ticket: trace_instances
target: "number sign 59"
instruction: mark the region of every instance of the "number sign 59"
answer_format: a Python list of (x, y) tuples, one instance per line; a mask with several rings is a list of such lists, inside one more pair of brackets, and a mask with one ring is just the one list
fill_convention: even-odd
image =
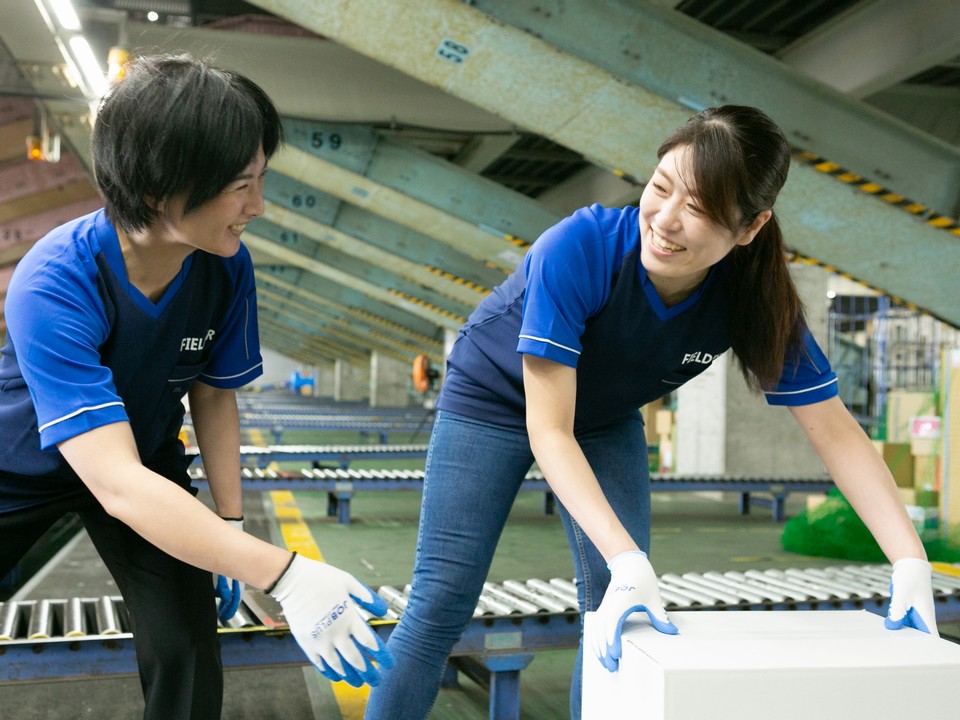
[(449, 39), (443, 39), (435, 52), (436, 56), (442, 59), (455, 64), (462, 64), (466, 59), (470, 51), (466, 46)]

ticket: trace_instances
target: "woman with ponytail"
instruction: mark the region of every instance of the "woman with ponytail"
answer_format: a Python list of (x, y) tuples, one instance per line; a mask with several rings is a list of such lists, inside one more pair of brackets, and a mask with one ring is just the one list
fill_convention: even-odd
[[(662, 143), (656, 166), (637, 207), (612, 209), (596, 205), (579, 210), (542, 234), (520, 268), (480, 304), (461, 330), (450, 355), (428, 455), (414, 577), (408, 605), (388, 644), (397, 663), (370, 696), (367, 720), (426, 718), (435, 699), (446, 658), (473, 614), (502, 528), (525, 475), (535, 459), (560, 503), (560, 513), (573, 554), (581, 613), (595, 611), (598, 631), (586, 647), (611, 672), (618, 667), (621, 628), (626, 617), (641, 610), (661, 633), (677, 633), (662, 606), (656, 574), (648, 558), (650, 511), (645, 435), (638, 408), (672, 391), (705, 370), (715, 358), (731, 347), (750, 386), (764, 393), (769, 404), (789, 406), (836, 483), (867, 524), (894, 566), (888, 628), (912, 626), (937, 635), (929, 563), (884, 462), (837, 396), (836, 375), (805, 325), (801, 303), (786, 265), (783, 241), (773, 208), (790, 166), (790, 149), (781, 131), (763, 112), (751, 107), (725, 106), (699, 112)], [(571, 688), (571, 716), (580, 718), (581, 646)]]

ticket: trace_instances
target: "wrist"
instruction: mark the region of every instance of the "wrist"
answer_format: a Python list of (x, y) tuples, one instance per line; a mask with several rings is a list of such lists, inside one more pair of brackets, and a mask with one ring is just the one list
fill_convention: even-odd
[(283, 569), (272, 583), (266, 588), (265, 592), (271, 595), (276, 591), (278, 586), (286, 575), (293, 563), (297, 555), (295, 551), (291, 552), (288, 560)]
[(643, 551), (638, 549), (622, 551), (611, 558), (607, 564), (609, 570), (613, 571), (616, 565), (620, 564), (625, 561), (629, 561), (629, 559), (638, 557), (647, 558), (647, 554)]

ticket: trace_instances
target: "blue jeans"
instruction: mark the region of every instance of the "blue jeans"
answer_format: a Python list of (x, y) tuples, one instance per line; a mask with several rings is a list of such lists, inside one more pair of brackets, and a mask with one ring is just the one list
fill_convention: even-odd
[[(533, 461), (527, 433), (442, 411), (437, 414), (427, 456), (415, 565), (409, 603), (388, 643), (397, 665), (385, 673), (380, 686), (372, 690), (365, 716), (366, 720), (417, 720), (426, 718), (436, 699), (447, 658), (473, 614), (502, 531), (521, 484)], [(577, 435), (578, 441), (618, 517), (642, 549), (649, 550), (649, 478), (643, 421), (637, 416)], [(557, 504), (573, 556), (582, 627), (583, 613), (598, 608), (610, 578), (604, 559), (565, 509)], [(571, 684), (571, 718), (580, 719), (582, 641)]]

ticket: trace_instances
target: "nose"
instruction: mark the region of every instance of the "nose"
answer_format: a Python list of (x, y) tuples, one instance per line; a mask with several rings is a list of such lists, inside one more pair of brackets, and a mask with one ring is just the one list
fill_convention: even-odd
[(245, 212), (253, 217), (259, 217), (265, 212), (265, 203), (263, 195), (263, 182), (251, 183), (251, 191), (245, 206)]
[(655, 216), (656, 225), (665, 230), (673, 229), (679, 226), (681, 213), (681, 203), (673, 198), (668, 198), (663, 200), (659, 206)]

